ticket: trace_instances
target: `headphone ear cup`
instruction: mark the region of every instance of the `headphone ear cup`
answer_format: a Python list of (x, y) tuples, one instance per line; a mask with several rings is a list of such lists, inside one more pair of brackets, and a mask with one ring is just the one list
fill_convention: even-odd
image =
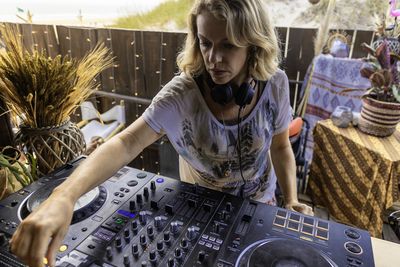
[(211, 90), (211, 96), (213, 100), (217, 103), (222, 104), (220, 105), (225, 105), (231, 101), (233, 97), (233, 91), (230, 85), (224, 84), (220, 85), (215, 85)]
[(248, 104), (250, 104), (254, 95), (254, 90), (252, 86), (249, 83), (245, 82), (241, 84), (241, 85), (235, 96), (235, 102), (238, 106), (242, 107)]

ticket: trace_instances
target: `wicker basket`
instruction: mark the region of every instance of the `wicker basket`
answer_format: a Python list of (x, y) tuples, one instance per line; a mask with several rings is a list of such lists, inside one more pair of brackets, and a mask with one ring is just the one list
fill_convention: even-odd
[(384, 137), (389, 136), (394, 133), (396, 129), (396, 125), (400, 122), (400, 103), (395, 103), (385, 102), (379, 101), (369, 97), (363, 99), (363, 105), (361, 110), (361, 114), (359, 122), (358, 127), (362, 132), (372, 135), (380, 137)]
[(72, 160), (85, 152), (85, 143), (83, 135), (79, 128), (69, 120), (68, 120), (59, 125), (40, 128), (34, 128), (23, 126), (21, 126), (16, 138), (16, 143), (26, 148), (28, 152), (36, 156), (39, 174), (44, 175), (50, 172)]

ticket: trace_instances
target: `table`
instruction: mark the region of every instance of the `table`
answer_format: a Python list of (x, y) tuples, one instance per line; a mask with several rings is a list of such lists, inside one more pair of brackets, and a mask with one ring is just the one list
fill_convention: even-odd
[(400, 161), (400, 124), (392, 137), (380, 138), (364, 134), (354, 127), (344, 128), (337, 128), (330, 119), (317, 122), (314, 132), (314, 146), (313, 161), (310, 168), (309, 185), (308, 189), (315, 205), (321, 205), (327, 208), (330, 214), (341, 223), (368, 230), (373, 237), (380, 237), (382, 232), (383, 220), (382, 216), (383, 212), (399, 199)]
[[(307, 71), (301, 91), (304, 96), (297, 113), (305, 118), (309, 122), (311, 131), (319, 120), (328, 119), (337, 106), (346, 106), (359, 113), (362, 105), (361, 97), (364, 93), (366, 89), (370, 87), (370, 81), (360, 75), (360, 69), (365, 63), (359, 59), (340, 58), (336, 58), (329, 55), (319, 55), (314, 58), (312, 63), (309, 67)], [(313, 137), (310, 133), (308, 137), (305, 158), (310, 162), (312, 158), (313, 142)]]
[(398, 267), (399, 265), (398, 259), (398, 255), (400, 255), (400, 245), (395, 243), (376, 238), (371, 238), (372, 247), (374, 256), (374, 262), (376, 267)]

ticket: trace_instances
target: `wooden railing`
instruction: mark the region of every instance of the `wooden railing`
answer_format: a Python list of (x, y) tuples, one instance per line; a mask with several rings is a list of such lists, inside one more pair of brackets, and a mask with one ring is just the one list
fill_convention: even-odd
[[(100, 76), (100, 91), (96, 96), (96, 102), (100, 111), (104, 111), (116, 104), (118, 99), (125, 99), (127, 124), (131, 123), (142, 114), (149, 102), (157, 93), (178, 71), (175, 59), (184, 41), (186, 34), (182, 32), (145, 31), (101, 28), (82, 28), (61, 26), (26, 24), (17, 24), (26, 49), (31, 50), (35, 49), (44, 50), (52, 57), (59, 54), (66, 55), (76, 58), (81, 58), (99, 42), (104, 42), (115, 58), (113, 67), (103, 72)], [(291, 82), (291, 91), (294, 92), (299, 89), (309, 65), (314, 57), (313, 42), (317, 29), (288, 28), (277, 28), (281, 42), (283, 60), (281, 68), (285, 70)], [(365, 57), (367, 53), (361, 50), (361, 42), (371, 43), (373, 39), (373, 32), (369, 31), (345, 30), (352, 38), (350, 57), (355, 58)], [(156, 156), (157, 148), (150, 148), (149, 152), (145, 151), (137, 161), (143, 161), (136, 166), (155, 172), (159, 171), (159, 160)], [(292, 102), (296, 93), (291, 93)]]

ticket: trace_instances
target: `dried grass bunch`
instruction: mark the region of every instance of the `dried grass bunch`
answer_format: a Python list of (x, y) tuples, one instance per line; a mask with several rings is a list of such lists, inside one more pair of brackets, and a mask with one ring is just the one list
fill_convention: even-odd
[(54, 58), (48, 57), (45, 51), (34, 51), (30, 53), (24, 49), (18, 30), (10, 25), (0, 25), (0, 31), (6, 50), (0, 52), (0, 95), (4, 100), (8, 108), (21, 119), (22, 124), (29, 127), (38, 128), (53, 125), (58, 125), (66, 121), (76, 108), (94, 92), (98, 86), (95, 77), (101, 72), (112, 65), (113, 59), (104, 44), (99, 44), (90, 52), (84, 56), (81, 60), (59, 55)]

